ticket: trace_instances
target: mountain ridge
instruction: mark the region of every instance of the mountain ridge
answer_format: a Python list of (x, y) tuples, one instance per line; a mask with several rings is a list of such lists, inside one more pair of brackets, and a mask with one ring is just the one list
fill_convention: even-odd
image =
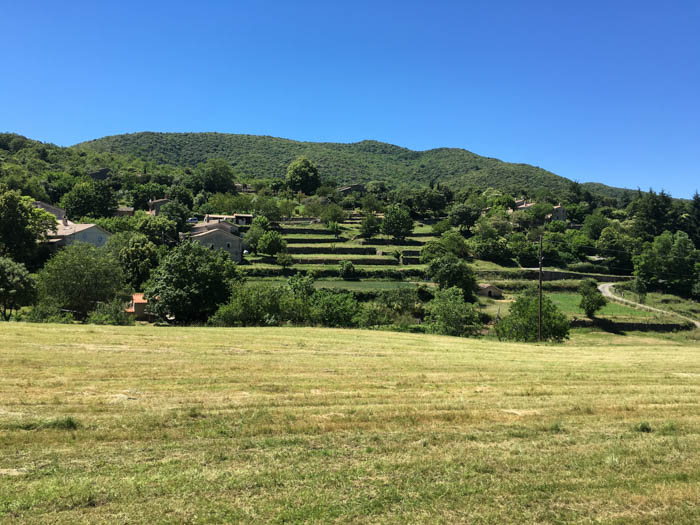
[[(481, 156), (463, 148), (442, 147), (425, 150), (415, 150), (392, 144), (369, 139), (351, 143), (299, 141), (265, 135), (235, 134), (212, 132), (146, 132), (112, 135), (76, 144), (70, 148), (131, 155), (159, 164), (168, 164), (191, 167), (210, 158), (221, 157), (231, 162), (235, 169), (248, 178), (278, 178), (284, 176), (288, 164), (302, 154), (318, 165), (321, 176), (340, 184), (382, 180), (394, 187), (404, 185), (415, 186), (438, 182), (457, 187), (467, 185), (483, 188), (491, 187), (510, 192), (534, 192), (545, 187), (557, 194), (566, 191), (571, 180), (539, 167), (523, 163), (506, 162), (496, 158)], [(617, 188), (594, 182), (581, 185), (592, 192), (611, 197), (619, 197), (636, 190)]]

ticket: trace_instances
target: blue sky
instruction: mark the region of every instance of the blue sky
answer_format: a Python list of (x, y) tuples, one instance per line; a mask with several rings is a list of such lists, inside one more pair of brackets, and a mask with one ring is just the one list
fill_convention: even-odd
[(388, 1), (316, 2), (307, 1), (147, 2), (23, 2), (5, 2), (0, 19), (2, 62), (0, 80), (0, 130), (16, 132), (38, 140), (67, 145), (107, 135), (140, 131), (212, 131), (269, 135), (301, 140), (351, 142), (373, 138), (414, 149), (461, 147), (482, 155), (541, 166), (568, 178), (627, 187), (665, 189), (678, 197), (690, 197), (700, 183), (700, 2), (598, 1)]

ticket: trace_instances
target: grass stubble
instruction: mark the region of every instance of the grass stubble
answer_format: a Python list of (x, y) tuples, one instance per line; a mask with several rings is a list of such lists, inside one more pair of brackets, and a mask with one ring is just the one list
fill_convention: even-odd
[(0, 523), (188, 522), (519, 523), (537, 522), (690, 523), (700, 522), (700, 347), (696, 338), (631, 334), (622, 337), (582, 329), (564, 346), (505, 344), (493, 341), (371, 331), (300, 328), (247, 328), (237, 329), (69, 326), (3, 323), (0, 334)]

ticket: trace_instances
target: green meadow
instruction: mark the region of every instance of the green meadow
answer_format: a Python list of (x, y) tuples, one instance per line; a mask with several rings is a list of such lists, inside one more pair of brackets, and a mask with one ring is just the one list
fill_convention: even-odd
[(589, 329), (575, 331), (565, 345), (504, 344), (490, 339), (468, 339), (388, 332), (309, 328), (243, 328), (239, 329), (75, 326), (5, 323), (0, 326), (0, 518), (1, 523), (419, 523), (698, 523), (700, 514), (700, 345), (697, 332), (661, 335), (634, 333), (614, 335)]

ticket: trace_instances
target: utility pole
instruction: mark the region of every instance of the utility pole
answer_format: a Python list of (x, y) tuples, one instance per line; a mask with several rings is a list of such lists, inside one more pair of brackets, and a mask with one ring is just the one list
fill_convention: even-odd
[(539, 301), (538, 324), (538, 341), (541, 342), (542, 340), (542, 262), (543, 264), (542, 249), (543, 237), (540, 232), (539, 241), (539, 285), (538, 289), (539, 295)]

